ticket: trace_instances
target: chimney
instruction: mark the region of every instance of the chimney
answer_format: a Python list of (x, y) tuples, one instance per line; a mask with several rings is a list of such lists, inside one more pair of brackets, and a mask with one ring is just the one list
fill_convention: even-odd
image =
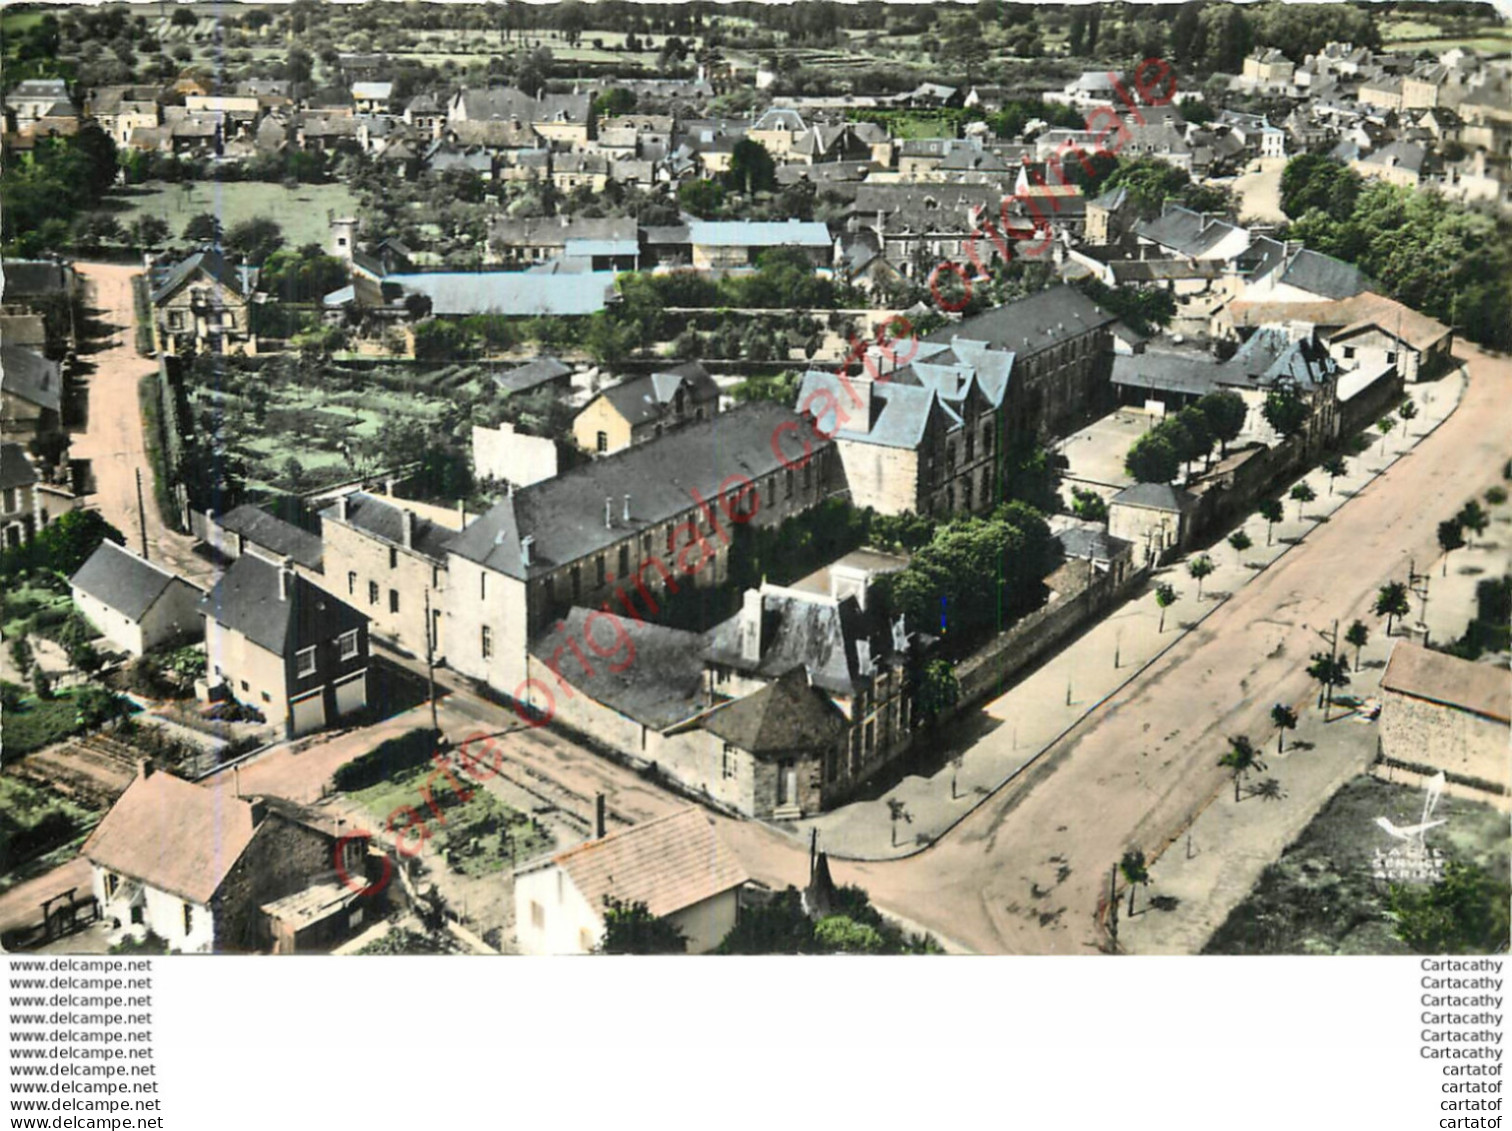
[(152, 776), (155, 771), (155, 765), (153, 760), (149, 758), (143, 758), (138, 760), (138, 779), (144, 780)]
[(859, 673), (864, 676), (870, 676), (873, 672), (873, 667), (870, 642), (865, 639), (857, 639), (856, 644), (856, 649)]
[(623, 498), (623, 502), (622, 521), (628, 524), (631, 519), (631, 496), (627, 493)]
[(263, 798), (259, 797), (250, 801), (249, 805), (251, 825), (255, 828), (267, 817), (267, 804)]
[(239, 798), (241, 795), (239, 780), (239, 765), (233, 767), (233, 795)]
[(412, 510), (404, 509), (402, 513), (402, 539), (405, 549), (413, 549), (414, 541), (415, 515)]
[(748, 589), (744, 592), (739, 626), (741, 657), (744, 662), (755, 663), (760, 661), (762, 640), (762, 613), (763, 605), (761, 591), (757, 589)]
[(342, 521), (347, 521), (349, 518), (349, 496), (344, 494), (337, 498), (337, 512), (338, 518)]
[(530, 535), (525, 535), (520, 538), (521, 562), (522, 566), (528, 567), (532, 565), (532, 553), (534, 538)]
[(604, 793), (596, 793), (595, 798), (595, 839), (603, 839), (606, 834), (606, 801)]
[(459, 529), (465, 529), (467, 522), (466, 499), (458, 499), (457, 503), (457, 507), (459, 519)]
[(395, 493), (395, 480), (392, 476), (385, 479), (385, 494), (391, 497), (393, 497)]
[(847, 415), (844, 424), (846, 430), (864, 435), (869, 434), (873, 417), (873, 381), (866, 379), (853, 379), (846, 391), (850, 397), (850, 407), (841, 409)]
[(289, 601), (294, 575), (292, 559), (286, 557), (278, 567), (279, 577), (279, 596), (281, 601)]
[(604, 524), (607, 529), (612, 527), (612, 515), (613, 511), (612, 504), (613, 502), (612, 497), (606, 497), (604, 504)]

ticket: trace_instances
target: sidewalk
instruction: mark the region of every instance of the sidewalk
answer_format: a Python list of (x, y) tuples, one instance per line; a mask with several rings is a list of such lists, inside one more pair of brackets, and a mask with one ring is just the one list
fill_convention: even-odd
[[(1153, 585), (1099, 622), (1001, 696), (937, 735), (921, 738), (943, 751), (946, 761), (932, 776), (910, 775), (881, 798), (859, 801), (807, 820), (774, 826), (807, 842), (811, 829), (819, 829), (820, 844), (836, 859), (893, 860), (921, 851), (1018, 775), (1107, 700), (1117, 709), (1122, 689), (1234, 593), (1293, 548), (1398, 460), (1409, 457), (1416, 444), (1454, 411), (1465, 389), (1465, 373), (1460, 370), (1427, 388), (1413, 390), (1420, 414), (1405, 430), (1399, 426), (1382, 444), (1379, 435), (1366, 454), (1347, 458), (1347, 473), (1333, 481), (1318, 467), (1303, 476), (1318, 498), (1304, 508), (1287, 498), (1289, 484), (1276, 491), (1285, 501), (1285, 514), (1268, 543), (1266, 522), (1252, 515), (1243, 525), (1253, 547), (1239, 555), (1222, 538), (1205, 552), (1217, 568), (1203, 580), (1201, 601), (1184, 559), (1157, 572), (1152, 581), (1172, 584), (1179, 598), (1166, 612), (1163, 633)], [(901, 800), (908, 816), (894, 827), (887, 803)], [(1404, 550), (1400, 573), (1405, 582), (1409, 564)], [(958, 773), (947, 760), (955, 754), (961, 759)]]

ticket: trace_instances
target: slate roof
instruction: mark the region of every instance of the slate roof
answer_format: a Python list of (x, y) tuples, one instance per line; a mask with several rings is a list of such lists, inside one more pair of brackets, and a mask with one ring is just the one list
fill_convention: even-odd
[(775, 756), (801, 751), (824, 750), (833, 745), (849, 728), (845, 716), (824, 692), (810, 684), (804, 670), (800, 666), (758, 691), (721, 707), (703, 719), (702, 727), (731, 744), (758, 757)]
[(864, 671), (857, 644), (865, 640), (876, 663), (893, 653), (891, 627), (875, 608), (863, 611), (854, 597), (837, 600), (830, 597), (766, 587), (761, 591), (762, 629), (760, 659), (754, 663), (743, 658), (740, 637), (741, 613), (721, 623), (711, 631), (708, 657), (711, 662), (774, 680), (798, 668), (806, 669), (813, 684), (831, 693), (848, 696), (870, 682), (870, 672)]
[(388, 275), (384, 284), (396, 284), (407, 292), (424, 294), (432, 299), (432, 312), (437, 315), (464, 315), (490, 313), (524, 316), (535, 315), (573, 316), (588, 315), (604, 309), (614, 293), (615, 272), (601, 272), (548, 276), (496, 271), (483, 273), (451, 272)]
[(0, 390), (47, 410), (59, 411), (61, 402), (61, 381), (59, 365), (35, 351), (21, 347), (0, 343)]
[[(564, 618), (544, 628), (530, 644), (531, 654), (543, 664), (555, 657), (563, 678), (587, 696), (638, 723), (660, 732), (705, 710), (703, 657), (707, 636), (575, 606)], [(587, 646), (587, 669), (561, 650), (565, 640), (578, 640)], [(608, 659), (595, 656), (594, 645), (608, 653)], [(555, 681), (548, 674), (542, 677), (550, 687)], [(622, 631), (631, 643), (623, 645)], [(624, 669), (615, 672), (610, 663)]]
[(1406, 640), (1398, 640), (1393, 647), (1387, 667), (1381, 679), (1382, 689), (1422, 699), (1505, 723), (1512, 719), (1512, 682), (1505, 667), (1468, 661), (1423, 647)]
[(1195, 258), (1208, 252), (1227, 236), (1240, 229), (1224, 220), (1177, 205), (1168, 204), (1160, 216), (1151, 220), (1141, 220), (1133, 226), (1135, 236), (1149, 240), (1179, 255)]
[(1371, 291), (1367, 291), (1347, 299), (1302, 303), (1237, 301), (1229, 305), (1228, 313), (1236, 326), (1255, 326), (1270, 322), (1290, 321), (1305, 322), (1321, 327), (1340, 327), (1328, 337), (1335, 342), (1375, 326), (1418, 350), (1426, 349), (1452, 332), (1450, 327), (1403, 304)]
[(37, 482), (38, 477), (23, 447), (19, 444), (6, 442), (0, 445), (0, 489), (8, 489), (29, 486)]
[[(636, 445), (522, 489), (496, 504), (452, 540), (451, 552), (516, 578), (539, 577), (635, 534), (652, 530), (699, 504), (694, 492), (717, 510), (720, 484), (735, 474), (756, 481), (784, 467), (773, 448), (774, 438), (785, 425), (804, 429), (802, 418), (784, 406), (763, 402), (740, 406), (706, 421), (689, 424), (651, 442)], [(521, 565), (520, 536), (535, 538), (530, 569)], [(621, 521), (623, 495), (632, 495), (631, 523)], [(604, 498), (613, 498), (613, 527), (604, 525)], [(828, 443), (809, 436), (812, 451), (818, 454)], [(794, 444), (789, 458), (799, 456)]]
[(1113, 536), (1103, 527), (1074, 526), (1064, 530), (1055, 536), (1061, 544), (1065, 557), (1098, 561), (1111, 561), (1132, 551), (1133, 542)]
[(539, 358), (495, 375), (494, 380), (500, 388), (513, 393), (529, 392), (549, 383), (560, 382), (563, 378), (570, 377), (573, 370), (554, 357)]
[(1125, 505), (1176, 512), (1188, 510), (1195, 502), (1194, 496), (1184, 490), (1166, 484), (1138, 483), (1119, 492), (1110, 502), (1114, 505)]
[(209, 903), (255, 834), (251, 804), (227, 790), (196, 785), (161, 770), (133, 780), (85, 843), (81, 854), (94, 864), (196, 904)]
[(1027, 358), (1095, 329), (1115, 322), (1116, 318), (1074, 287), (1058, 285), (940, 329), (926, 336), (927, 342), (946, 342), (956, 337), (985, 343), (995, 349), (1012, 351), (1021, 358)]
[(310, 569), (320, 570), (324, 545), (319, 537), (279, 518), (251, 504), (242, 504), (215, 520), (224, 530), (241, 535), (246, 541), (280, 558), (287, 557)]
[(147, 561), (113, 542), (105, 540), (70, 579), (73, 586), (137, 623), (178, 578), (172, 572)]
[(207, 248), (192, 254), (169, 268), (154, 280), (154, 287), (151, 298), (155, 304), (165, 301), (202, 271), (238, 295), (249, 296), (253, 291), (250, 269), (234, 266), (217, 250)]
[(665, 407), (672, 402), (678, 388), (686, 386), (694, 406), (718, 400), (718, 387), (700, 362), (693, 361), (671, 369), (626, 380), (604, 390), (600, 393), (631, 426), (660, 418)]
[(3, 276), (3, 296), (7, 301), (48, 296), (65, 293), (72, 289), (73, 269), (63, 264), (48, 260), (22, 260), (6, 259), (0, 265), (0, 272)]
[(596, 916), (602, 917), (607, 896), (629, 903), (644, 903), (652, 916), (665, 917), (743, 885), (750, 877), (717, 835), (710, 818), (701, 809), (691, 806), (584, 843), (521, 870), (530, 871), (553, 863), (564, 870)]
[(1232, 357), (1222, 363), (1206, 352), (1191, 350), (1149, 350), (1132, 356), (1120, 355), (1114, 358), (1112, 383), (1138, 389), (1154, 389), (1191, 395), (1202, 395), (1225, 387), (1266, 388), (1288, 383), (1302, 390), (1325, 385), (1337, 372), (1337, 365), (1324, 348), (1308, 339), (1293, 340), (1284, 329), (1265, 326), (1244, 342)]
[[(395, 547), (404, 548), (403, 527), (404, 508), (361, 491), (346, 495), (346, 524)], [(447, 544), (455, 532), (417, 514), (413, 520), (413, 549), (438, 564), (445, 563)], [(322, 521), (341, 522), (338, 503), (320, 512)]]
[[(810, 406), (819, 432), (839, 438), (888, 447), (912, 449), (921, 443), (932, 414), (942, 414), (948, 426), (960, 424), (959, 417), (942, 404), (934, 388), (893, 381), (873, 383), (871, 390), (871, 419), (869, 428), (862, 428), (857, 418), (858, 409), (839, 375), (817, 370), (806, 371), (797, 399), (798, 406)], [(839, 411), (850, 417), (842, 427), (838, 420)]]
[(1358, 267), (1318, 252), (1302, 249), (1293, 255), (1282, 270), (1279, 281), (1325, 298), (1340, 299), (1352, 297), (1371, 288), (1371, 282)]
[(334, 639), (343, 632), (365, 626), (369, 618), (295, 574), (290, 579), (288, 600), (280, 598), (280, 567), (252, 554), (237, 558), (200, 605), (200, 611), (224, 627), (242, 635), (261, 648), (284, 657), (303, 648)]
[(551, 121), (586, 122), (590, 115), (592, 97), (587, 94), (558, 94), (544, 93), (537, 99), (514, 87), (463, 91), (460, 97), (466, 120), (503, 119), (517, 118), (523, 122), (544, 122)]

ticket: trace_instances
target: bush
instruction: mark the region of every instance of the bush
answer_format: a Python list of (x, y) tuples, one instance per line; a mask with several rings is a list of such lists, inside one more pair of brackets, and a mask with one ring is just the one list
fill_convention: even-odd
[(333, 783), (338, 790), (349, 792), (363, 789), (425, 764), (437, 750), (439, 732), (428, 728), (418, 728), (384, 742), (371, 751), (338, 768), (333, 776)]

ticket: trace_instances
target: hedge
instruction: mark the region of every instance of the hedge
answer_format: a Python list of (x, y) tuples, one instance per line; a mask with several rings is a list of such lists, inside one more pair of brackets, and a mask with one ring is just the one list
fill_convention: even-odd
[(338, 790), (350, 792), (366, 788), (428, 762), (437, 749), (439, 732), (429, 728), (417, 728), (399, 736), (385, 741), (371, 751), (338, 768), (333, 776), (333, 783)]

